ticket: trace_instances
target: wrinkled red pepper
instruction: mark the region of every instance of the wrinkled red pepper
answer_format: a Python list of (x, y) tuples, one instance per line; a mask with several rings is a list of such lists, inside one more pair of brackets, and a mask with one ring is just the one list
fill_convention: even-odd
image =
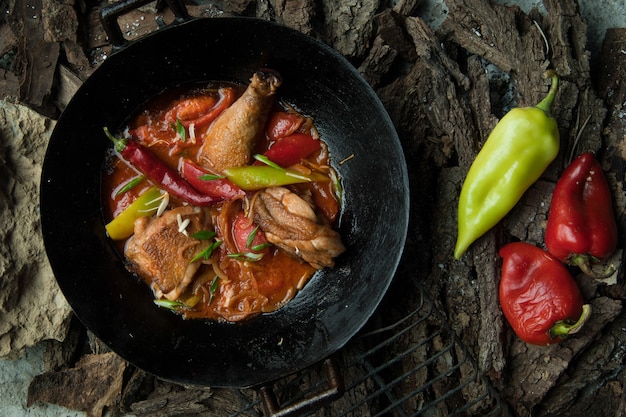
[(239, 187), (226, 178), (219, 178), (207, 180), (203, 177), (209, 174), (188, 159), (183, 159), (179, 169), (183, 178), (187, 180), (191, 186), (203, 194), (213, 197), (219, 201), (227, 200), (232, 200), (236, 198), (245, 196), (245, 192)]
[(302, 133), (295, 133), (280, 139), (263, 154), (274, 163), (286, 168), (299, 162), (321, 148), (321, 141), (315, 139), (310, 135)]
[(208, 206), (220, 201), (214, 197), (201, 194), (196, 190), (175, 170), (166, 165), (145, 147), (132, 140), (117, 138), (105, 127), (104, 129), (107, 136), (114, 144), (116, 151), (128, 162), (158, 186), (172, 195), (192, 205), (199, 206)]
[(526, 242), (515, 242), (504, 246), (499, 253), (503, 260), (499, 294), (500, 302), (504, 315), (519, 338), (528, 343), (544, 346), (555, 343), (580, 330), (590, 315), (590, 305), (585, 305), (579, 288), (564, 264), (544, 250)]
[(605, 260), (615, 251), (617, 244), (617, 227), (613, 208), (610, 188), (600, 165), (591, 153), (587, 152), (580, 155), (566, 168), (556, 185), (552, 198), (545, 234), (545, 243), (549, 252), (562, 261), (580, 267), (587, 275), (598, 276), (591, 269), (591, 264)]

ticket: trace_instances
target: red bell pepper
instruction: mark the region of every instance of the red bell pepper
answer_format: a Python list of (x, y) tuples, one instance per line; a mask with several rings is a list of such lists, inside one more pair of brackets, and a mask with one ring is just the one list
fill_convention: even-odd
[(304, 121), (304, 117), (297, 113), (280, 111), (272, 114), (268, 122), (266, 130), (267, 135), (270, 140), (276, 140), (285, 137), (294, 133), (298, 130)]
[(555, 343), (580, 330), (590, 316), (590, 306), (584, 304), (582, 295), (579, 288), (564, 264), (544, 250), (526, 242), (515, 242), (504, 246), (499, 253), (503, 259), (499, 295), (500, 302), (504, 315), (519, 338), (528, 343), (544, 346)]
[(591, 270), (591, 264), (605, 260), (615, 251), (617, 244), (617, 227), (612, 205), (612, 200), (610, 188), (600, 165), (591, 153), (587, 152), (580, 155), (566, 168), (556, 185), (552, 198), (545, 234), (545, 243), (549, 252), (562, 261), (579, 267), (588, 275), (599, 276)]
[(310, 155), (321, 147), (321, 142), (315, 139), (310, 135), (302, 133), (295, 133), (291, 135), (278, 140), (275, 144), (264, 153), (265, 156), (275, 163), (283, 167), (288, 167), (297, 163)]
[(210, 196), (220, 201), (226, 201), (245, 196), (245, 192), (239, 187), (226, 178), (221, 177), (213, 179), (207, 178), (210, 174), (205, 171), (189, 160), (183, 159), (179, 167), (182, 177), (188, 181), (192, 187), (203, 194)]

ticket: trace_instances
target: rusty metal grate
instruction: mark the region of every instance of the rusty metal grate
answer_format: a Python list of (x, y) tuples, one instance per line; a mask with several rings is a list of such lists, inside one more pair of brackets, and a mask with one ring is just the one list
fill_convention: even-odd
[[(476, 363), (462, 343), (455, 335), (440, 312), (417, 282), (414, 286), (417, 296), (414, 310), (407, 316), (389, 326), (377, 326), (375, 317), (335, 358), (344, 377), (345, 391), (343, 397), (308, 415), (323, 416), (430, 416), (434, 417), (451, 416), (506, 416), (508, 412), (499, 395), (486, 378), (480, 374)], [(312, 367), (275, 384), (274, 389), (279, 400), (285, 408), (324, 389), (330, 384), (321, 365)], [(261, 399), (246, 389), (238, 392), (243, 406), (231, 417), (264, 416)], [(428, 335), (414, 342), (407, 342), (414, 333)]]

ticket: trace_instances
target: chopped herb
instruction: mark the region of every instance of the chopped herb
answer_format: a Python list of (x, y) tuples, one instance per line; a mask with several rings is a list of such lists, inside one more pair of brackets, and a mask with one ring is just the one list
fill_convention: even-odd
[(211, 230), (202, 230), (193, 234), (191, 237), (200, 240), (209, 240), (216, 236), (216, 232)]
[(172, 123), (172, 127), (175, 131), (177, 135), (183, 141), (181, 142), (186, 142), (186, 131), (184, 126), (180, 120), (178, 119), (177, 118), (175, 123)]
[(272, 244), (268, 242), (267, 242), (257, 245), (251, 247), (250, 249), (257, 252), (262, 250), (271, 246)]
[(246, 243), (246, 248), (250, 248), (259, 229), (259, 228), (258, 224), (248, 236)]
[(216, 274), (210, 285), (209, 290), (210, 296), (208, 304), (210, 304), (211, 303), (218, 288), (219, 284), (219, 278)]
[(263, 163), (276, 169), (283, 170), (283, 171), (286, 169), (272, 161), (267, 157), (263, 155), (259, 154), (256, 154), (252, 157), (257, 160)]
[(141, 175), (136, 177), (135, 177), (127, 182), (124, 186), (117, 191), (115, 196), (117, 197), (122, 194), (130, 190), (135, 187), (142, 182), (145, 178), (145, 176)]
[(208, 181), (220, 179), (224, 178), (224, 176), (212, 174), (204, 174), (200, 176), (197, 178), (204, 181)]
[(157, 306), (164, 308), (166, 308), (172, 310), (176, 310), (180, 308), (186, 308), (187, 306), (186, 304), (182, 302), (177, 300), (159, 299), (155, 299), (154, 302)]
[(222, 241), (218, 240), (216, 240), (216, 241), (212, 243), (206, 248), (199, 253), (191, 259), (189, 263), (192, 263), (197, 261), (201, 259), (206, 260), (208, 260), (211, 256), (214, 250), (218, 248), (221, 245)]
[(226, 255), (230, 258), (242, 261), (249, 262), (255, 262), (259, 261), (263, 258), (264, 254), (255, 253), (251, 252), (242, 252), (238, 253), (235, 253)]

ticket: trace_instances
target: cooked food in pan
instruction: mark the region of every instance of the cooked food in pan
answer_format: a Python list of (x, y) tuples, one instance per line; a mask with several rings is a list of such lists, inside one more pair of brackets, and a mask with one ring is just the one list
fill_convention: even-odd
[(102, 182), (107, 232), (127, 261), (128, 268), (139, 276), (152, 290), (157, 304), (180, 313), (185, 318), (202, 318), (237, 321), (278, 309), (294, 297), (316, 270), (333, 266), (335, 258), (345, 250), (336, 228), (341, 202), (340, 181), (331, 166), (328, 149), (315, 127), (314, 120), (275, 98), (282, 81), (279, 74), (271, 70), (258, 70), (246, 87), (222, 81), (165, 91), (129, 119), (128, 125), (115, 134), (105, 127), (105, 134), (113, 141), (115, 150), (107, 159)]

